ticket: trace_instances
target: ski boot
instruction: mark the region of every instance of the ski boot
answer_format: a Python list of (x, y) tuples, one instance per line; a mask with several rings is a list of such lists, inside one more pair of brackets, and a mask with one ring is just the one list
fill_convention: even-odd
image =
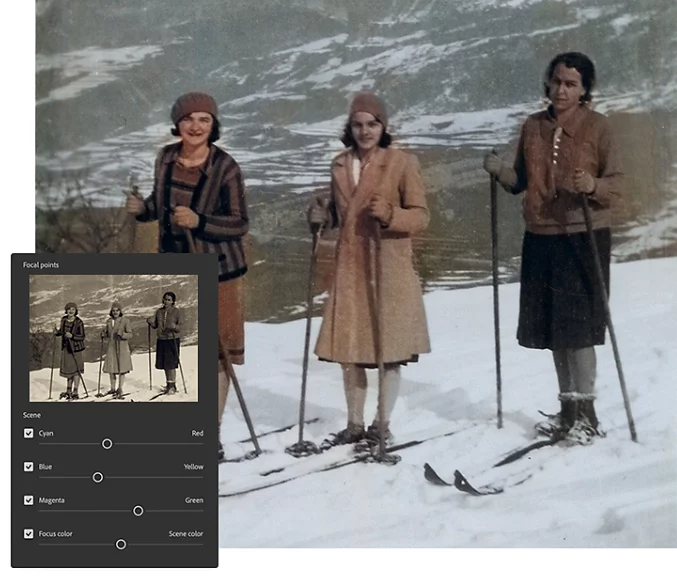
[(70, 393), (69, 391), (65, 391), (60, 394), (59, 399), (69, 399), (70, 395)]
[(548, 419), (537, 423), (534, 427), (538, 435), (542, 435), (551, 438), (556, 435), (560, 435), (564, 434), (572, 427), (576, 420), (576, 415), (577, 411), (576, 402), (560, 393), (561, 410), (558, 414), (550, 415), (540, 412)]
[(574, 424), (567, 433), (566, 438), (569, 443), (573, 445), (587, 445), (593, 442), (596, 437), (604, 438), (607, 434), (600, 428), (598, 419), (594, 407), (594, 399), (585, 398), (577, 402), (577, 417)]
[(76, 392), (74, 392), (70, 394), (68, 399), (71, 400), (78, 400), (79, 398), (79, 394)]
[(335, 446), (349, 444), (354, 444), (362, 440), (365, 434), (364, 427), (362, 424), (349, 423), (346, 429), (342, 430), (338, 433), (332, 434), (320, 444), (320, 450), (325, 451)]
[(165, 394), (169, 395), (173, 395), (177, 393), (177, 390), (175, 382), (167, 382), (167, 386), (164, 392)]
[[(364, 438), (355, 444), (355, 452), (371, 452), (374, 448), (378, 448), (380, 445), (380, 435), (379, 424), (375, 422), (370, 425), (364, 435)], [(393, 443), (393, 436), (387, 424), (384, 429), (384, 439), (386, 447), (387, 446)]]

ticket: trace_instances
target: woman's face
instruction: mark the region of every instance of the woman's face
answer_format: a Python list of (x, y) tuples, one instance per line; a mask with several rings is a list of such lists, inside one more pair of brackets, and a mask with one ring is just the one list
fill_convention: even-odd
[(367, 112), (355, 112), (350, 119), (350, 126), (352, 135), (360, 152), (369, 152), (377, 147), (383, 133), (384, 129), (383, 125), (371, 114)]
[(582, 78), (580, 73), (574, 68), (569, 68), (560, 62), (557, 66), (548, 82), (548, 87), (549, 95), (553, 108), (556, 113), (560, 113), (565, 112), (579, 105), (581, 97), (585, 94), (585, 89), (582, 83)]
[(195, 112), (182, 118), (178, 124), (179, 135), (184, 143), (192, 147), (198, 147), (207, 144), (213, 125), (213, 118), (210, 113), (200, 112)]
[(121, 312), (119, 308), (112, 308), (111, 311), (112, 317), (115, 318), (119, 317)]
[(70, 317), (74, 317), (76, 313), (76, 308), (72, 307), (69, 307), (66, 311), (67, 316)]
[(163, 297), (163, 306), (166, 307), (171, 307), (174, 303), (171, 297), (167, 295)]

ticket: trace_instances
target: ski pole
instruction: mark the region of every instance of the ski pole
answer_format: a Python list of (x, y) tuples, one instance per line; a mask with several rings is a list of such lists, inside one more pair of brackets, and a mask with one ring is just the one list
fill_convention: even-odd
[[(128, 246), (127, 253), (136, 253), (136, 243), (137, 221), (136, 216), (129, 214), (128, 219), (129, 232), (128, 239)], [(135, 177), (133, 173), (130, 173), (129, 182), (131, 190), (131, 195), (143, 200), (142, 196), (140, 195), (138, 186), (135, 183)]]
[(57, 336), (58, 335), (54, 334), (53, 339), (53, 344), (51, 362), (50, 377), (49, 390), (49, 394), (48, 399), (52, 400), (52, 390), (53, 378), (54, 366), (54, 362), (56, 351), (56, 344)]
[(492, 265), (493, 305), (494, 322), (495, 356), (496, 383), (497, 389), (497, 426), (500, 430), (503, 426), (502, 403), (501, 353), (500, 344), (499, 288), (498, 267), (498, 239), (497, 206), (497, 179), (495, 175), (492, 175), (490, 181), (491, 211)]
[(148, 347), (148, 355), (149, 377), (149, 389), (152, 390), (152, 371), (151, 348), (151, 329), (150, 324), (147, 324)]
[(250, 433), (251, 440), (255, 448), (254, 452), (257, 456), (262, 453), (254, 428), (253, 423), (246, 405), (246, 403), (228, 352), (227, 348), (219, 337), (218, 341), (219, 345), (219, 349), (222, 365), (234, 388), (245, 420)]
[(74, 363), (79, 377), (85, 391), (86, 397), (88, 397), (88, 392), (84, 378), (80, 370), (78, 365), (76, 356), (72, 346), (71, 339), (67, 338), (66, 340), (71, 354), (73, 357)]
[(307, 302), (304, 350), (302, 369), (302, 375), (301, 394), (299, 412), (299, 438), (297, 444), (291, 446), (285, 449), (286, 452), (295, 456), (303, 456), (318, 452), (317, 446), (311, 442), (304, 442), (303, 438), (304, 430), (305, 411), (309, 352), (312, 318), (314, 277), (319, 241), (322, 231), (322, 226), (313, 228), (312, 246), (309, 270), (306, 304)]
[(374, 280), (376, 300), (375, 304), (376, 310), (376, 328), (374, 332), (375, 351), (378, 369), (378, 403), (379, 433), (379, 456), (383, 461), (385, 458), (385, 432), (384, 413), (385, 409), (384, 404), (384, 379), (385, 373), (383, 355), (383, 328), (382, 313), (383, 309), (382, 302), (382, 285), (381, 264), (380, 260), (381, 254), (381, 228), (379, 220), (375, 220), (375, 255)]
[(638, 442), (637, 437), (634, 420), (632, 415), (629, 397), (622, 368), (619, 350), (612, 321), (607, 291), (598, 248), (592, 225), (592, 220), (587, 195), (581, 194), (582, 199), (584, 216), (594, 261), (599, 288), (602, 298), (606, 322), (608, 327), (621, 388), (631, 438), (633, 442)]
[[(254, 452), (257, 456), (262, 453), (246, 403), (236, 374), (229, 356), (227, 348), (219, 337), (218, 341), (220, 354), (224, 370), (232, 383), (237, 395), (240, 406), (251, 436), (252, 442), (255, 448)], [(186, 228), (184, 230), (190, 253), (197, 253), (195, 241), (191, 230)]]
[(100, 354), (99, 367), (98, 379), (97, 392), (96, 397), (100, 397), (103, 396), (100, 391), (101, 377), (102, 373), (103, 351), (104, 341), (104, 337), (102, 333), (101, 338)]
[(185, 380), (179, 355), (179, 350), (177, 345), (175, 336), (173, 336), (172, 339), (174, 350), (177, 360), (181, 376), (184, 389), (184, 393), (187, 394), (187, 390)]
[(119, 389), (119, 381), (121, 377), (120, 354), (120, 343), (118, 338), (117, 335), (114, 335), (114, 343), (116, 356), (117, 366), (118, 387)]

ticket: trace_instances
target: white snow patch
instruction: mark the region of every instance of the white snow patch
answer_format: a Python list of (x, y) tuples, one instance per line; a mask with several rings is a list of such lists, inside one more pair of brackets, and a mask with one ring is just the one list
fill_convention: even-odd
[(140, 64), (146, 57), (154, 57), (162, 53), (162, 48), (158, 46), (141, 46), (137, 45), (111, 49), (105, 49), (98, 47), (90, 47), (80, 50), (47, 56), (42, 54), (36, 54), (36, 73), (54, 69), (60, 71), (62, 80), (70, 82), (64, 85), (54, 89), (45, 97), (35, 102), (38, 106), (45, 103), (74, 98), (87, 91), (107, 83), (117, 81), (119, 73)]
[[(677, 366), (677, 333), (673, 327), (677, 314), (677, 257), (612, 265), (612, 313), (639, 442), (631, 443), (611, 345), (598, 347), (597, 410), (608, 437), (586, 447), (544, 449), (502, 469), (488, 468), (506, 451), (531, 442), (539, 408), (549, 412), (558, 410), (556, 377), (550, 353), (520, 348), (514, 338), (518, 313), (519, 284), (500, 285), (504, 428), (498, 431), (496, 421), (492, 287), (430, 292), (424, 297), (433, 352), (402, 370), (402, 389), (390, 423), (396, 438), (422, 437), (434, 431), (461, 430), (455, 434), (401, 452), (402, 460), (397, 466), (355, 465), (298, 479), (276, 487), (236, 497), (220, 499), (220, 545), (227, 548), (352, 547), (460, 548), (673, 547), (677, 544), (677, 388), (673, 385)], [(261, 432), (297, 421), (305, 320), (276, 325), (247, 323), (248, 361), (238, 372), (257, 431)], [(320, 421), (305, 427), (303, 438), (316, 443), (345, 425), (345, 402), (340, 368), (310, 356), (306, 418), (319, 417)], [(261, 480), (258, 472), (278, 466), (311, 467), (313, 457), (296, 461), (283, 450), (299, 440), (297, 428), (284, 433), (260, 439), (262, 448), (271, 452), (247, 463), (220, 465), (220, 491)], [(476, 484), (530, 478), (499, 496), (478, 498), (426, 483), (423, 477), (423, 463), (430, 462), (442, 476), (450, 480), (458, 467)], [(236, 401), (230, 400), (221, 431), (228, 455), (235, 456), (251, 448), (235, 441), (249, 436)], [(365, 416), (368, 423), (376, 411), (376, 375), (371, 370)], [(321, 318), (312, 319), (311, 346), (316, 340)]]

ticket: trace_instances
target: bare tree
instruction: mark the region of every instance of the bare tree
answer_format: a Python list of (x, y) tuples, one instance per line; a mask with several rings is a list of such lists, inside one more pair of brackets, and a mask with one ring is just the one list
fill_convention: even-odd
[(105, 196), (106, 190), (86, 190), (82, 175), (74, 174), (65, 183), (43, 178), (36, 180), (36, 252), (53, 253), (75, 252), (96, 253), (125, 251), (126, 246), (125, 241), (130, 229), (130, 221), (126, 216), (123, 208), (101, 206), (97, 199)]

